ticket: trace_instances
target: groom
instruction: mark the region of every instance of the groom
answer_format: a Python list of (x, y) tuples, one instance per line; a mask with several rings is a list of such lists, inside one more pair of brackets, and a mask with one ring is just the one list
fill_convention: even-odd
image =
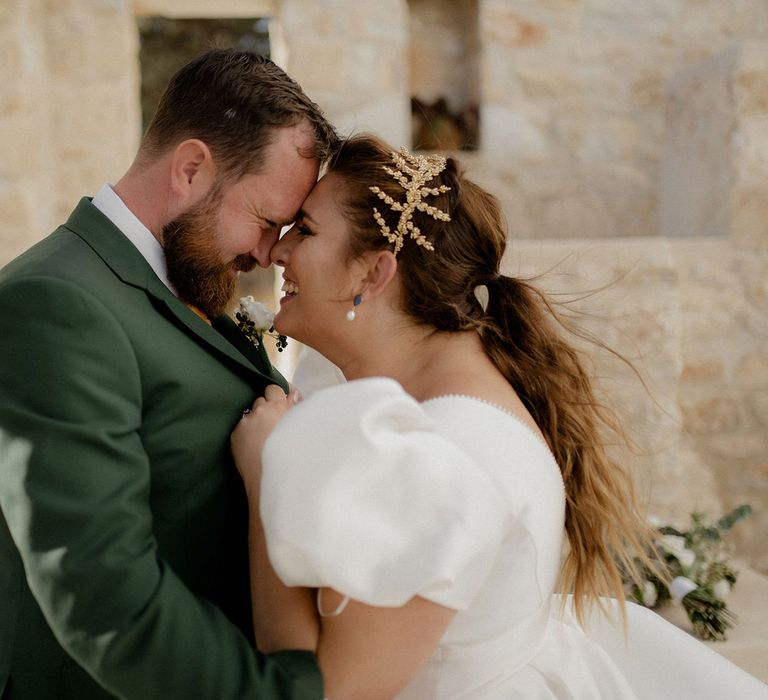
[(296, 83), (269, 60), (243, 51), (214, 49), (185, 66), (172, 78), (130, 170), (112, 187), (105, 185), (92, 200), (83, 198), (64, 225), (0, 271), (0, 627), (0, 696), (2, 700), (58, 698), (84, 700), (116, 697), (141, 700), (322, 698), (322, 683), (311, 652), (301, 651), (262, 655), (252, 647), (247, 557), (247, 512), (243, 490), (229, 453), (229, 436), (244, 409), (272, 382), (287, 387), (262, 350), (249, 344), (225, 314), (239, 272), (269, 265), (269, 252), (283, 225), (292, 221), (335, 143), (335, 131)]

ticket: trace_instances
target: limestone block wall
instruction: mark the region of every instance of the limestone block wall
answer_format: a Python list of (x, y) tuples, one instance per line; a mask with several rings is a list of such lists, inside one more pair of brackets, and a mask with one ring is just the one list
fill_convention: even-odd
[[(746, 250), (735, 245), (732, 239), (691, 239), (671, 241), (680, 277), (681, 347), (682, 368), (678, 390), (678, 401), (686, 443), (700, 464), (712, 472), (724, 508), (731, 508), (742, 503), (750, 503), (754, 510), (752, 517), (738, 527), (734, 534), (741, 553), (763, 572), (768, 572), (768, 396), (768, 250)], [(738, 206), (731, 217), (736, 220), (743, 215)]]
[(274, 14), (276, 6), (280, 0), (127, 0), (135, 16), (161, 16), (173, 18), (188, 18), (237, 17), (246, 18), (269, 17)]
[(47, 67), (43, 59), (43, 37), (34, 27), (40, 16), (29, 3), (18, 0), (10, 0), (0, 5), (0, 83), (3, 87), (0, 96), (0, 181), (0, 261), (5, 262), (26, 248), (38, 238), (42, 229), (49, 226), (53, 219), (55, 187), (51, 164), (51, 156), (54, 146), (47, 129), (48, 109), (46, 98), (49, 89)]
[(694, 237), (683, 239), (640, 237), (565, 241), (511, 240), (504, 267), (505, 273), (533, 278), (558, 301), (570, 301), (563, 310), (579, 325), (630, 360), (646, 387), (631, 368), (598, 346), (579, 343), (594, 363), (601, 396), (617, 413), (638, 451), (613, 448), (613, 454), (633, 470), (651, 514), (665, 521), (686, 525), (689, 513), (699, 509), (714, 517), (744, 502), (753, 505), (753, 516), (735, 529), (733, 538), (739, 554), (761, 571), (768, 571), (768, 404), (768, 251), (740, 250), (727, 238)]
[[(682, 368), (678, 397), (684, 432), (698, 459), (711, 470), (726, 508), (748, 501), (755, 509), (754, 516), (737, 531), (740, 547), (762, 571), (768, 570), (768, 550), (764, 545), (768, 531), (768, 287), (768, 41), (753, 40), (729, 47), (726, 51), (680, 73), (672, 82), (667, 112), (667, 135), (661, 182), (661, 220), (666, 233), (673, 238), (680, 277), (681, 345)], [(713, 237), (706, 239), (689, 238), (696, 231)]]
[(327, 0), (317, 3), (304, 0), (280, 0), (270, 28), (273, 57), (325, 111), (342, 132), (373, 130), (395, 144), (410, 143), (410, 121), (407, 62), (408, 49), (407, 6), (406, 0), (380, 0), (362, 3), (355, 0)]
[(0, 7), (0, 145), (3, 155), (0, 171), (0, 216), (4, 222), (0, 236), (0, 264), (5, 262), (51, 231), (85, 194), (93, 194), (104, 181), (117, 178), (130, 163), (141, 133), (138, 100), (138, 43), (133, 16), (126, 3), (101, 0), (63, 0), (54, 4), (40, 0), (4, 0)]
[(526, 275), (552, 269), (541, 284), (558, 294), (576, 295), (607, 287), (575, 304), (588, 314), (576, 320), (633, 362), (648, 384), (646, 393), (631, 371), (604, 351), (591, 349), (608, 404), (620, 408), (642, 455), (621, 455), (630, 461), (645, 487), (654, 515), (684, 524), (691, 509), (706, 510), (712, 516), (746, 502), (753, 506), (754, 515), (734, 532), (739, 552), (763, 572), (768, 569), (768, 359), (768, 133), (768, 41), (751, 41), (731, 48), (673, 76), (665, 118), (666, 146), (661, 165), (661, 218), (668, 236), (582, 241), (513, 241), (506, 269)]
[[(678, 387), (683, 366), (680, 348), (683, 329), (683, 309), (680, 302), (682, 281), (678, 257), (668, 240), (655, 237), (640, 237), (628, 240), (614, 238), (570, 241), (511, 240), (503, 266), (506, 274), (533, 279), (537, 285), (549, 293), (567, 319), (590, 334), (606, 347), (570, 338), (594, 364), (599, 399), (615, 411), (630, 440), (637, 446), (630, 451), (619, 443), (612, 447), (612, 455), (634, 472), (644, 501), (650, 506), (650, 513), (664, 519), (685, 519), (694, 508), (706, 509), (716, 516), (722, 505), (712, 470), (691, 452), (678, 402)], [(607, 348), (617, 351), (628, 363), (616, 357)]]
[(666, 126), (660, 183), (660, 227), (662, 235), (673, 236), (707, 235), (730, 236), (737, 248), (766, 250), (768, 245), (768, 42), (754, 40), (736, 44), (704, 61), (681, 72), (671, 81), (666, 109)]
[(534, 238), (568, 238), (657, 235), (659, 227), (658, 177), (663, 155), (667, 85), (674, 74), (728, 48), (732, 43), (768, 37), (768, 4), (751, 0), (643, 0), (480, 0), (480, 39), (483, 46), (481, 140), (500, 191), (504, 192), (506, 211), (516, 235)]
[(733, 140), (735, 180), (731, 202), (732, 219), (728, 231), (739, 249), (766, 251), (768, 247), (768, 41), (750, 41), (739, 46), (738, 59), (731, 80), (735, 106), (737, 116)]
[(661, 235), (673, 237), (697, 235), (728, 236), (731, 215), (731, 194), (735, 184), (734, 141), (737, 113), (733, 92), (733, 75), (739, 58), (739, 49), (735, 46), (681, 72), (671, 81), (665, 110), (666, 119), (659, 187), (659, 222)]

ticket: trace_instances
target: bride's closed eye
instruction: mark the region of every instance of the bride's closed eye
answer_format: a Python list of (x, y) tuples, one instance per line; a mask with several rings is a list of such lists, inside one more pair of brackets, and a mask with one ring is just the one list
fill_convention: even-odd
[(297, 231), (300, 236), (310, 236), (314, 235), (312, 231), (309, 228), (302, 224), (296, 223), (295, 226)]

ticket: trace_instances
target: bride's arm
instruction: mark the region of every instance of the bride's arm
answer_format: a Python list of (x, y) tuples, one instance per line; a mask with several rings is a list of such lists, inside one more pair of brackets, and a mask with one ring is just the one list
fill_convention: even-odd
[(261, 452), (266, 438), (279, 420), (298, 398), (294, 390), (287, 397), (277, 385), (269, 385), (265, 392), (265, 398), (257, 399), (250, 413), (245, 415), (232, 435), (232, 453), (244, 483), (249, 505), (249, 554), (253, 625), (257, 648), (264, 653), (288, 649), (317, 651), (319, 626), (310, 589), (284, 586), (276, 576), (269, 562), (266, 544), (259, 511), (261, 472)]
[[(372, 607), (351, 600), (338, 616), (320, 617), (317, 611), (314, 589), (284, 586), (274, 573), (267, 557), (262, 527), (251, 525), (251, 585), (253, 604), (254, 626), (258, 648), (265, 653), (291, 649), (308, 649), (316, 653), (323, 678), (325, 696), (333, 700), (389, 700), (399, 693), (426, 662), (454, 615), (455, 611), (418, 597), (399, 608)], [(343, 601), (342, 595), (329, 589), (321, 589), (323, 612), (335, 611)]]
[[(436, 604), (416, 596), (402, 607), (392, 608), (372, 607), (352, 600), (339, 616), (321, 618), (317, 655), (324, 682), (325, 695), (333, 700), (362, 699), (366, 700), (391, 699), (401, 691), (426, 662), (457, 611)], [(335, 608), (342, 599), (341, 595), (328, 589), (322, 589), (323, 610)]]
[(315, 610), (314, 597), (311, 589), (299, 587), (287, 587), (280, 582), (269, 563), (264, 534), (258, 510), (258, 494), (249, 494), (249, 531), (250, 573), (253, 625), (257, 649), (265, 653), (291, 649), (317, 651), (319, 632), (318, 618)]
[[(269, 561), (259, 510), (261, 471), (261, 450), (268, 434), (293, 403), (293, 396), (285, 397), (277, 387), (269, 387), (264, 398), (257, 400), (252, 411), (240, 424), (232, 436), (233, 455), (243, 478), (248, 496), (250, 515), (249, 533), (254, 630), (258, 648), (267, 653), (289, 649), (304, 649), (316, 652), (323, 676), (326, 696), (334, 700), (391, 698), (402, 689), (426, 661), (455, 614), (454, 610), (417, 597), (400, 607), (374, 607), (351, 601), (338, 616), (319, 617), (314, 589), (284, 586), (276, 576)], [(335, 611), (342, 601), (342, 595), (324, 588), (321, 592), (323, 612)]]
[[(425, 663), (453, 617), (456, 611), (417, 597), (399, 608), (381, 608), (350, 601), (339, 615), (331, 617), (319, 617), (316, 606), (314, 589), (284, 586), (274, 573), (267, 557), (263, 531), (259, 525), (250, 528), (251, 542), (251, 585), (253, 604), (254, 626), (258, 648), (265, 653), (291, 649), (307, 649), (316, 653), (323, 678), (325, 696), (333, 700), (389, 700), (399, 693)], [(324, 588), (321, 592), (324, 611), (335, 610), (343, 600), (341, 594)]]

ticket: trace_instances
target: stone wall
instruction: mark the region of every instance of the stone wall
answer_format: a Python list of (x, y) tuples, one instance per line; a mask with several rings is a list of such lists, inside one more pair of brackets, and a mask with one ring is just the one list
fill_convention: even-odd
[(49, 110), (47, 100), (49, 77), (44, 58), (44, 37), (33, 28), (41, 16), (27, 3), (18, 0), (0, 4), (0, 83), (3, 87), (0, 96), (0, 146), (3, 156), (0, 160), (0, 219), (4, 223), (0, 232), (0, 261), (5, 262), (37, 240), (53, 220), (54, 205), (50, 196), (56, 197), (53, 174), (49, 165), (54, 145), (47, 128)]
[[(746, 501), (756, 509), (753, 517), (736, 532), (743, 552), (750, 554), (758, 567), (768, 571), (768, 551), (764, 545), (768, 529), (768, 341), (768, 41), (750, 40), (733, 45), (723, 52), (679, 73), (672, 82), (667, 111), (667, 139), (661, 179), (661, 219), (668, 235), (673, 236), (680, 282), (682, 368), (678, 396), (684, 432), (691, 449), (714, 476), (721, 497), (727, 509)], [(689, 237), (696, 233), (713, 236), (709, 241)]]
[(313, 99), (321, 105), (331, 119), (344, 132), (373, 130), (394, 143), (410, 143), (410, 129), (408, 56), (407, 3), (403, 0), (383, 0), (361, 3), (356, 0), (326, 0), (317, 3), (304, 0), (281, 0), (277, 7), (277, 13), (270, 29), (274, 36), (273, 57), (286, 71), (296, 79)]
[[(738, 247), (727, 239), (691, 239), (672, 241), (680, 282), (682, 372), (678, 388), (678, 400), (686, 444), (701, 466), (711, 471), (724, 507), (729, 509), (743, 503), (752, 504), (753, 516), (738, 527), (734, 534), (741, 554), (748, 556), (757, 568), (768, 574), (768, 353), (768, 248), (749, 250)], [(744, 213), (736, 207), (732, 218), (737, 221)]]
[(640, 237), (563, 241), (511, 240), (504, 268), (507, 274), (538, 278), (537, 283), (561, 302), (571, 300), (564, 310), (580, 326), (632, 362), (633, 369), (598, 346), (579, 343), (594, 361), (602, 398), (615, 410), (636, 446), (635, 452), (614, 448), (614, 455), (633, 469), (651, 514), (666, 522), (686, 524), (689, 512), (700, 509), (715, 518), (739, 504), (750, 503), (755, 511), (750, 519), (738, 525), (733, 535), (740, 555), (764, 572), (768, 572), (768, 400), (768, 252), (740, 250), (727, 239), (700, 237), (681, 239)]
[(766, 198), (766, 183), (768, 179), (768, 41), (753, 40), (734, 44), (725, 51), (680, 72), (671, 83), (666, 108), (666, 125), (660, 184), (660, 222), (662, 235), (673, 236), (708, 235), (730, 236), (737, 248), (768, 250), (768, 202)]
[(667, 236), (645, 238), (535, 242), (530, 239), (513, 243), (506, 269), (529, 276), (553, 268), (541, 283), (559, 294), (588, 294), (575, 306), (589, 315), (576, 320), (633, 362), (648, 385), (646, 392), (629, 367), (596, 348), (592, 352), (607, 400), (620, 409), (642, 453), (633, 460), (655, 515), (684, 524), (690, 510), (705, 510), (712, 516), (743, 503), (752, 504), (755, 514), (734, 533), (740, 552), (762, 571), (768, 571), (768, 386), (768, 64), (768, 41), (753, 40), (730, 48), (680, 72), (670, 81), (664, 131), (667, 135), (660, 169), (662, 220)]
[(54, 4), (41, 0), (4, 0), (0, 7), (0, 135), (3, 156), (0, 168), (0, 217), (4, 223), (0, 239), (0, 262), (7, 261), (49, 232), (67, 216), (82, 195), (92, 194), (104, 181), (120, 176), (132, 159), (140, 135), (137, 41), (134, 18), (126, 3), (88, 0), (63, 0)]
[(658, 229), (658, 183), (663, 154), (666, 97), (670, 78), (683, 69), (719, 53), (735, 43), (768, 37), (768, 3), (755, 0), (558, 0), (482, 0), (480, 10), (480, 37), (483, 48), (483, 95), (481, 143), (488, 145), (487, 156), (516, 236), (535, 238), (568, 238), (657, 235)]

